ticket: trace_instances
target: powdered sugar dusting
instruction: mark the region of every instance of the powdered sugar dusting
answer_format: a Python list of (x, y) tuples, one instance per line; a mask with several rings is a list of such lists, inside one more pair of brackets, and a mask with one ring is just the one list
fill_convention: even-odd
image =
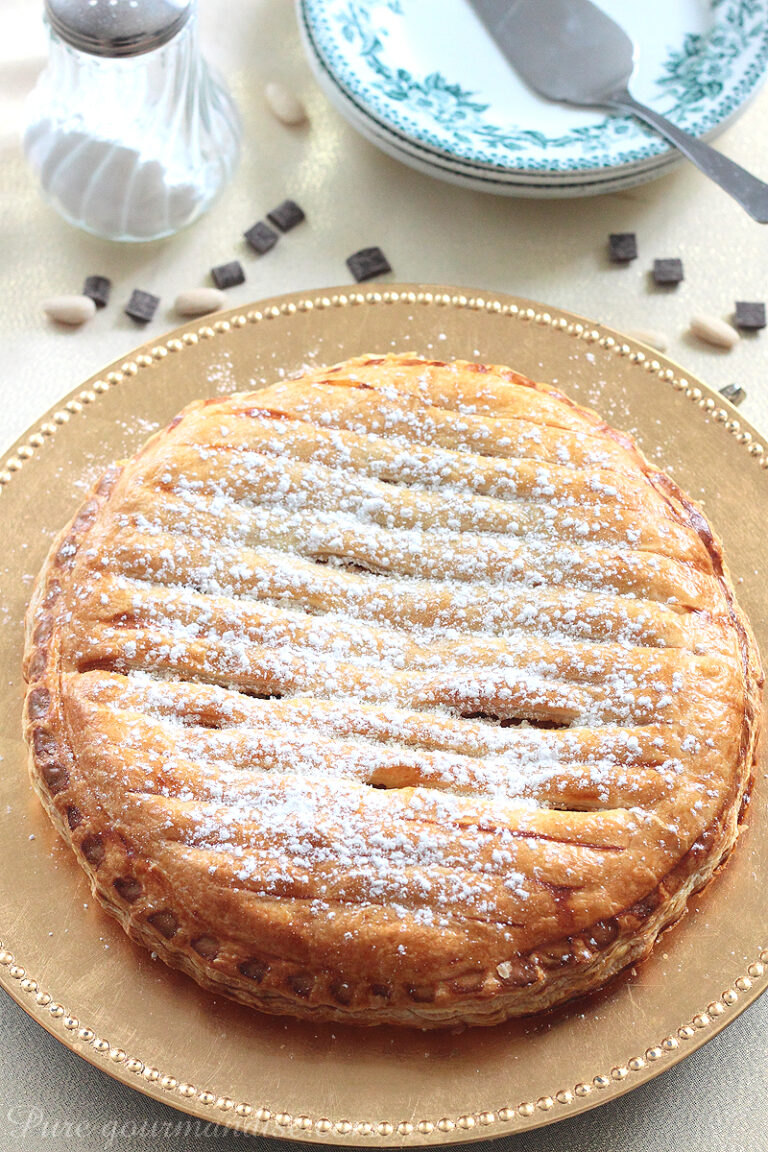
[(674, 860), (719, 800), (706, 728), (725, 714), (723, 683), (739, 658), (709, 554), (687, 513), (651, 475), (631, 444), (545, 386), (536, 388), (513, 372), (372, 356), (246, 395), (226, 357), (207, 382), (222, 401), (194, 406), (130, 466), (78, 555), (74, 593), (80, 623), (69, 642), (74, 694), (85, 711), (90, 752), (122, 767), (127, 808), (150, 812), (163, 851), (202, 872), (212, 885), (235, 886), (258, 900), (301, 901), (315, 918), (376, 915), (436, 931), (460, 924), (495, 926), (501, 965), (533, 923), (578, 923), (580, 892), (600, 888), (606, 858), (625, 852), (649, 878), (656, 864), (643, 856), (647, 833)]

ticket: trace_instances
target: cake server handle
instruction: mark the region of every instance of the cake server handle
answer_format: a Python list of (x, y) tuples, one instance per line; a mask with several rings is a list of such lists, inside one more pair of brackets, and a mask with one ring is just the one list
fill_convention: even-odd
[(606, 102), (609, 107), (628, 111), (654, 128), (668, 139), (707, 176), (733, 197), (748, 213), (752, 218), (761, 223), (768, 223), (768, 184), (756, 177), (739, 165), (708, 145), (682, 130), (651, 108), (637, 101), (626, 90), (612, 95)]

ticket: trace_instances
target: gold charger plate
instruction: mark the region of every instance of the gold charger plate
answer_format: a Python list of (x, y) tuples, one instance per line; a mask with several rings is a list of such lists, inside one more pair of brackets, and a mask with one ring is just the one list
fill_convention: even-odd
[(137, 947), (93, 902), (85, 877), (50, 825), (28, 783), (25, 749), (20, 736), (22, 621), (30, 586), (55, 532), (68, 520), (103, 466), (133, 450), (192, 398), (261, 386), (306, 364), (328, 363), (363, 352), (409, 351), (439, 359), (456, 357), (502, 363), (556, 384), (636, 436), (645, 452), (705, 506), (724, 542), (741, 603), (750, 617), (763, 652), (768, 654), (768, 547), (763, 521), (768, 484), (768, 449), (719, 397), (660, 356), (580, 317), (503, 295), (419, 285), (396, 285), (384, 290), (341, 289), (281, 297), (190, 324), (155, 344), (147, 344), (70, 395), (16, 445), (0, 468), (1, 504), (7, 535), (0, 584), (3, 608), (0, 755), (0, 983), (24, 1009), (67, 1047), (128, 1085), (187, 1113), (259, 1134), (339, 1145), (437, 1144), (487, 1138), (537, 1127), (609, 1100), (650, 1079), (707, 1041), (762, 992), (768, 982), (768, 929), (763, 877), (768, 869), (768, 793), (760, 766), (747, 824), (729, 864), (691, 904), (687, 918), (660, 941), (650, 959), (596, 995), (537, 1019), (448, 1034), (322, 1026), (263, 1016), (202, 990)]

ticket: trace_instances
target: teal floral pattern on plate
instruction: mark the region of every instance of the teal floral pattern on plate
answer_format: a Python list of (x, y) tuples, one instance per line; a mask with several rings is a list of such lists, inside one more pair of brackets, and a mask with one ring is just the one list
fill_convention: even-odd
[[(479, 167), (548, 175), (596, 172), (637, 165), (667, 155), (670, 145), (634, 118), (554, 105), (535, 96), (519, 81), (490, 40), (466, 0), (299, 0), (300, 15), (309, 44), (327, 73), (350, 99), (383, 129), (420, 148)], [(768, 63), (768, 0), (603, 0), (602, 6), (626, 27), (639, 49), (632, 91), (683, 128), (698, 136), (712, 134), (738, 111), (762, 80)]]

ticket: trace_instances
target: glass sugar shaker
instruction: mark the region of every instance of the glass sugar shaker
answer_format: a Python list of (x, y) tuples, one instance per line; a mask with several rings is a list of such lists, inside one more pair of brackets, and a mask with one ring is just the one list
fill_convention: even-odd
[(29, 99), (23, 149), (39, 177), (44, 195), (68, 221), (88, 231), (113, 240), (143, 241), (171, 235), (203, 214), (229, 178), (237, 160), (240, 137), (239, 115), (230, 94), (199, 55), (195, 0), (43, 0), (50, 37), (49, 61)]

